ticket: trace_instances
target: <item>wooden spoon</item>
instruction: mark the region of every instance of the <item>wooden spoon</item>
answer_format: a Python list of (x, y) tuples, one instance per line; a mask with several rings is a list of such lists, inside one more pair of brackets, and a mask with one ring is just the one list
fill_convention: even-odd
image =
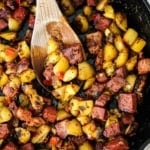
[[(44, 69), (44, 65), (45, 59), (47, 55), (47, 42), (49, 38), (49, 37), (54, 36), (61, 39), (63, 43), (68, 44), (81, 43), (78, 37), (72, 29), (68, 23), (60, 10), (56, 1), (57, 0), (37, 0), (36, 15), (35, 23), (32, 37), (31, 44), (31, 60), (33, 68), (35, 71), (37, 78), (38, 82), (47, 90), (49, 91), (48, 88), (43, 85), (42, 80), (42, 74)], [(85, 56), (84, 53), (84, 49), (83, 51), (83, 55)]]

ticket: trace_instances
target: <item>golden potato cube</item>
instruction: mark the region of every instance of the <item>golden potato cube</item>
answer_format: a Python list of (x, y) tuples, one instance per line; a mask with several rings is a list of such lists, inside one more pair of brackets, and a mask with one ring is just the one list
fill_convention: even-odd
[(126, 64), (126, 67), (128, 71), (130, 71), (134, 70), (134, 69), (136, 65), (138, 60), (136, 59), (138, 59), (137, 56), (131, 56), (133, 57), (129, 58)]
[(83, 126), (82, 127), (83, 132), (87, 135), (88, 139), (98, 139), (101, 132), (101, 129), (95, 125), (95, 124), (92, 120), (91, 122)]
[(50, 126), (43, 124), (45, 125), (42, 125), (38, 128), (36, 132), (38, 134), (36, 134), (32, 137), (31, 141), (33, 144), (37, 143), (37, 144), (45, 142), (43, 141), (46, 140), (47, 136), (49, 133), (51, 129)]
[(71, 84), (67, 84), (65, 90), (64, 96), (62, 100), (63, 101), (68, 101), (75, 95), (77, 95), (75, 94), (79, 91), (80, 87), (78, 85), (70, 83)]
[(72, 66), (70, 67), (69, 68), (65, 73), (63, 77), (63, 81), (66, 82), (68, 82), (76, 78), (77, 76), (77, 72), (78, 74), (77, 69), (75, 66)]
[(17, 33), (12, 31), (5, 31), (7, 32), (2, 32), (0, 33), (0, 37), (6, 40), (10, 41), (16, 39)]
[(51, 52), (50, 55), (49, 53), (46, 59), (46, 66), (48, 66), (50, 64), (55, 64), (60, 60), (61, 56), (61, 55), (59, 51), (53, 51), (55, 52)]
[(79, 150), (94, 150), (93, 146), (87, 141), (86, 141), (80, 145), (79, 146)]
[(93, 75), (94, 77), (95, 72), (94, 67), (93, 69), (92, 65), (91, 65), (87, 62), (85, 61), (78, 64), (78, 79), (81, 80), (86, 80), (92, 77)]
[(131, 48), (134, 52), (138, 53), (142, 51), (146, 44), (146, 41), (143, 39), (138, 37), (134, 43), (132, 44)]
[(124, 40), (126, 44), (130, 45), (130, 46), (134, 43), (138, 36), (138, 32), (134, 29), (132, 28), (128, 28), (128, 29), (125, 33), (123, 37), (123, 41)]
[(79, 100), (74, 98), (72, 99), (71, 99), (69, 103), (70, 111), (73, 116), (75, 116), (79, 115)]
[(53, 69), (54, 74), (57, 76), (61, 75), (59, 74), (64, 74), (67, 70), (69, 67), (69, 63), (68, 59), (62, 56), (60, 59), (55, 65)]
[(19, 57), (21, 58), (19, 59), (25, 58), (29, 58), (30, 56), (30, 49), (27, 43), (25, 42), (27, 41), (22, 41), (18, 43), (18, 49), (17, 49)]
[(21, 127), (17, 127), (16, 129), (15, 127), (15, 131), (18, 137), (19, 142), (24, 144), (28, 142), (30, 139), (31, 135), (29, 131), (28, 130)]
[(20, 22), (15, 19), (11, 17), (9, 17), (8, 20), (8, 27), (10, 31), (18, 31), (19, 30), (21, 25), (20, 26)]
[(57, 110), (57, 121), (63, 120), (68, 118), (71, 117), (71, 114), (67, 112), (63, 109), (59, 110)]
[(14, 78), (10, 78), (10, 85), (11, 87), (15, 87), (19, 88), (21, 84), (20, 78), (17, 76), (12, 77)]
[(104, 6), (104, 14), (103, 15), (107, 18), (114, 19), (115, 17), (115, 15), (113, 7), (111, 5), (108, 5)]
[(35, 73), (33, 69), (30, 68), (22, 72), (19, 76), (22, 83), (29, 83), (36, 78), (36, 77)]
[(104, 57), (105, 62), (106, 61), (110, 61), (114, 60), (117, 56), (117, 51), (115, 47), (113, 47), (115, 46), (110, 43), (107, 43), (104, 47), (104, 53), (103, 51), (104, 55), (103, 53)]
[(84, 6), (83, 8), (83, 12), (86, 16), (90, 16), (92, 13), (92, 7), (88, 6)]
[(64, 99), (65, 92), (66, 86), (67, 85), (64, 85), (60, 87), (56, 89), (55, 88), (52, 92), (52, 95), (56, 98), (60, 100)]
[(4, 123), (10, 121), (12, 117), (12, 114), (8, 107), (4, 106), (1, 106), (0, 109), (0, 123)]
[(81, 125), (84, 125), (90, 122), (91, 120), (92, 119), (88, 116), (83, 116), (79, 115), (78, 117), (77, 115), (77, 120), (79, 121)]
[(100, 0), (96, 6), (96, 10), (101, 11), (103, 11), (105, 6), (107, 5), (108, 1), (109, 0)]
[(0, 87), (2, 88), (5, 84), (9, 82), (9, 80), (8, 76), (4, 73), (2, 73), (2, 75), (0, 77)]
[(50, 38), (48, 41), (47, 48), (47, 53), (49, 54), (53, 52), (58, 50), (59, 49), (59, 45), (58, 40), (57, 42), (54, 38)]
[(127, 23), (127, 19), (126, 14), (121, 12), (117, 12), (115, 15), (115, 21), (117, 25), (121, 30), (126, 31), (127, 29), (128, 24)]
[(121, 34), (121, 32), (119, 28), (118, 27), (115, 22), (112, 22), (109, 27), (110, 31), (114, 34), (116, 35)]
[(104, 68), (107, 75), (108, 76), (112, 76), (114, 73), (116, 68), (114, 63), (111, 61), (105, 61), (103, 64), (103, 70)]
[(132, 92), (136, 82), (137, 76), (134, 74), (129, 74), (126, 78), (126, 83), (124, 87), (123, 88), (124, 91), (127, 92)]
[(67, 123), (67, 131), (68, 135), (79, 136), (81, 136), (83, 134), (82, 130), (81, 125), (77, 119), (73, 119)]
[(95, 77), (90, 77), (92, 78), (87, 79), (84, 84), (83, 89), (85, 90), (91, 87), (95, 80)]

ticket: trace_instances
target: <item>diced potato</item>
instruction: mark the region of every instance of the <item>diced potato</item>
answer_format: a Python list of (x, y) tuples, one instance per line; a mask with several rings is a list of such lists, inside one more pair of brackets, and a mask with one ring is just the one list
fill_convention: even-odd
[(5, 96), (0, 96), (0, 107), (4, 105), (5, 101)]
[(98, 128), (92, 120), (91, 122), (83, 126), (82, 127), (83, 132), (87, 135), (88, 139), (98, 139), (100, 134), (102, 131), (99, 126)]
[(95, 72), (94, 67), (93, 69), (92, 65), (91, 65), (87, 62), (85, 61), (78, 64), (78, 79), (81, 80), (86, 80), (92, 77), (93, 75), (94, 77)]
[(105, 128), (106, 128), (115, 123), (118, 122), (118, 119), (116, 115), (112, 115), (110, 116), (109, 116), (105, 124)]
[(113, 7), (110, 5), (106, 5), (104, 8), (104, 14), (103, 15), (107, 18), (114, 19), (115, 17), (115, 13)]
[(109, 27), (110, 31), (114, 34), (117, 35), (121, 34), (121, 32), (119, 28), (118, 27), (115, 22), (112, 22)]
[(68, 59), (62, 56), (58, 62), (56, 64), (53, 69), (54, 74), (57, 76), (58, 76), (63, 73), (64, 74), (67, 70), (69, 67), (69, 63)]
[(52, 93), (52, 95), (56, 98), (60, 100), (64, 99), (65, 89), (66, 89), (66, 85), (63, 85), (63, 86), (53, 90)]
[(87, 141), (86, 141), (80, 145), (79, 146), (79, 150), (94, 150), (94, 149), (91, 144)]
[(77, 120), (79, 121), (81, 125), (84, 125), (90, 122), (91, 120), (91, 118), (87, 116), (83, 116), (79, 115), (81, 116), (77, 116)]
[(12, 76), (14, 77), (10, 78), (10, 85), (11, 87), (15, 87), (19, 88), (21, 84), (20, 78), (16, 76)]
[(33, 87), (31, 84), (25, 84), (22, 88), (24, 93), (28, 96), (31, 95), (36, 95), (37, 93), (37, 92)]
[(2, 88), (5, 84), (9, 82), (9, 80), (8, 76), (4, 73), (2, 73), (0, 77), (0, 87)]
[(59, 51), (55, 51), (53, 52), (52, 52), (47, 56), (46, 61), (46, 66), (48, 66), (50, 64), (55, 64), (60, 60), (61, 56)]
[(138, 36), (138, 32), (136, 31), (134, 31), (136, 30), (132, 28), (128, 28), (128, 29), (125, 33), (123, 37), (123, 41), (124, 40), (126, 44), (131, 45), (134, 43)]
[(50, 126), (46, 125), (41, 125), (37, 130), (35, 135), (32, 137), (31, 141), (33, 144), (37, 143), (37, 144), (41, 143), (45, 142), (44, 141), (47, 137), (51, 129)]
[(63, 120), (68, 118), (71, 117), (71, 114), (62, 109), (61, 110), (57, 110), (57, 121)]
[(58, 40), (57, 42), (54, 38), (50, 38), (48, 41), (47, 50), (48, 55), (49, 54), (53, 52), (58, 50), (59, 49), (59, 45)]
[(18, 43), (18, 47), (17, 51), (18, 49), (18, 54), (20, 58), (20, 59), (25, 58), (29, 58), (30, 56), (30, 49), (27, 43), (25, 42), (27, 41), (22, 41)]
[(127, 29), (128, 24), (127, 23), (127, 18), (125, 14), (121, 12), (117, 12), (115, 15), (115, 21), (117, 25), (121, 30), (126, 31)]
[(30, 8), (29, 8), (31, 12), (35, 14), (36, 10), (36, 6), (35, 5), (31, 5)]
[(52, 85), (54, 89), (56, 89), (62, 86), (62, 82), (59, 78), (58, 80), (58, 77), (54, 77), (52, 81)]
[(9, 31), (7, 32), (2, 32), (0, 33), (0, 37), (6, 40), (10, 41), (16, 39), (17, 34), (15, 33), (17, 32)]
[(117, 68), (121, 67), (126, 64), (128, 57), (128, 52), (129, 51), (125, 50), (121, 52), (120, 52), (118, 56), (115, 60), (115, 63)]
[(131, 48), (134, 52), (138, 53), (142, 51), (146, 44), (146, 41), (143, 39), (139, 37), (138, 37), (134, 43), (132, 44)]
[(105, 61), (103, 64), (103, 70), (104, 68), (107, 75), (108, 76), (113, 76), (113, 75), (115, 72), (116, 67), (114, 63), (111, 61)]
[(78, 14), (75, 19), (75, 22), (80, 25), (80, 26), (79, 30), (83, 33), (87, 31), (89, 28), (89, 24), (87, 19), (84, 15), (80, 14)]
[(94, 106), (93, 101), (94, 100), (79, 100), (74, 98), (72, 99), (71, 99), (69, 104), (70, 106), (70, 113), (71, 111), (72, 115), (77, 116), (77, 115), (84, 116), (91, 116), (93, 107)]
[(132, 92), (136, 82), (137, 76), (135, 74), (131, 74), (127, 76), (126, 79), (126, 83), (124, 87), (123, 88), (124, 91), (127, 92)]
[(91, 87), (95, 80), (95, 77), (90, 77), (92, 78), (87, 79), (84, 84), (83, 89), (85, 90)]
[(123, 41), (122, 37), (119, 35), (117, 35), (114, 40), (114, 42), (115, 46), (119, 52), (123, 51), (123, 50), (127, 49), (124, 42)]
[(26, 70), (19, 75), (20, 79), (22, 83), (29, 83), (36, 78), (36, 77), (35, 73), (33, 69), (30, 68)]
[(107, 5), (108, 1), (109, 0), (100, 0), (96, 6), (96, 10), (101, 11), (103, 11), (105, 6)]
[(62, 6), (64, 14), (68, 16), (74, 13), (75, 10), (74, 9), (73, 2), (72, 4), (71, 0), (61, 0), (61, 4), (63, 7)]
[(0, 43), (0, 52), (6, 51), (4, 50), (9, 47), (11, 46), (8, 45)]
[(138, 60), (137, 56), (131, 56), (133, 57), (129, 58), (126, 64), (126, 67), (128, 71), (132, 71), (135, 67), (137, 63), (137, 58)]
[(83, 8), (83, 12), (86, 16), (90, 16), (92, 13), (92, 7), (88, 6), (84, 6)]
[(16, 127), (18, 128), (15, 128), (16, 133), (18, 137), (19, 142), (24, 144), (28, 142), (29, 141), (31, 136), (30, 132), (26, 129), (20, 127)]
[(15, 19), (11, 17), (9, 17), (8, 20), (8, 27), (10, 31), (18, 31), (20, 28), (21, 27), (20, 22)]
[(19, 102), (21, 107), (27, 107), (29, 103), (29, 99), (28, 96), (22, 93), (20, 93), (19, 96)]
[(9, 47), (5, 49), (3, 55), (3, 60), (6, 62), (11, 62), (15, 60), (18, 54), (17, 53), (16, 49), (12, 48), (13, 47)]
[(83, 134), (82, 130), (81, 125), (78, 120), (74, 119), (73, 119), (67, 123), (67, 131), (68, 135), (79, 136), (81, 136)]
[(0, 109), (0, 123), (4, 123), (10, 121), (12, 117), (12, 114), (8, 107), (4, 106), (1, 106)]
[(104, 47), (104, 60), (106, 61), (110, 61), (114, 60), (117, 56), (117, 51), (115, 47), (110, 43), (107, 43)]
[(63, 77), (63, 81), (66, 82), (68, 82), (76, 78), (77, 76), (77, 72), (78, 74), (77, 69), (75, 66), (72, 66), (70, 67), (69, 68), (65, 73)]
[(68, 101), (75, 95), (77, 95), (75, 94), (79, 91), (80, 87), (78, 85), (70, 83), (71, 84), (67, 84), (65, 90), (64, 96), (62, 100), (63, 101)]

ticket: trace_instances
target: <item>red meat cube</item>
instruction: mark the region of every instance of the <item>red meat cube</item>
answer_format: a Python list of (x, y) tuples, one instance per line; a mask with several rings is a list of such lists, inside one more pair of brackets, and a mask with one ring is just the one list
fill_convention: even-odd
[(7, 28), (8, 27), (8, 23), (3, 19), (0, 19), (0, 31), (1, 31)]
[(96, 0), (87, 0), (87, 5), (90, 6), (96, 6)]
[(138, 73), (141, 74), (145, 74), (150, 72), (150, 58), (144, 58), (146, 59), (141, 59), (138, 63)]

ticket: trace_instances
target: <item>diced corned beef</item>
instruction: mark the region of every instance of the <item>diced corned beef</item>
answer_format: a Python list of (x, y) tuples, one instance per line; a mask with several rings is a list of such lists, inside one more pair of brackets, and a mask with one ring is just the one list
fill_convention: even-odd
[(101, 50), (102, 42), (102, 36), (103, 36), (101, 32), (99, 31), (96, 32), (87, 34), (86, 37), (86, 45), (88, 49), (88, 51), (92, 54), (99, 54), (97, 53)]
[(9, 83), (7, 83), (3, 88), (2, 90), (4, 95), (8, 97), (14, 98), (12, 97), (14, 97), (14, 95), (15, 97), (18, 92), (18, 87), (14, 86), (13, 86)]
[(17, 73), (21, 73), (29, 68), (30, 62), (29, 64), (29, 59), (25, 58), (23, 58), (18, 62), (17, 67)]
[(24, 21), (28, 13), (27, 9), (23, 7), (18, 7), (20, 8), (15, 9), (13, 16), (15, 19), (21, 23)]
[(5, 2), (6, 6), (10, 8), (12, 10), (14, 10), (16, 8), (15, 4), (16, 4), (14, 0), (6, 0)]
[(108, 79), (105, 72), (99, 72), (101, 73), (97, 73), (96, 76), (96, 80), (101, 83), (103, 83), (107, 81)]
[(64, 56), (68, 59), (71, 65), (73, 65), (79, 63), (83, 61), (83, 57), (82, 48), (81, 44), (77, 43), (78, 44), (74, 44), (66, 46), (67, 47), (63, 49), (62, 52)]
[(80, 6), (84, 3), (84, 0), (72, 0), (75, 8), (76, 8)]
[(115, 136), (121, 133), (120, 126), (119, 122), (115, 122), (117, 123), (114, 123), (104, 129), (103, 135), (108, 138), (113, 137), (111, 136)]
[(110, 78), (112, 79), (108, 81), (106, 85), (107, 88), (112, 92), (118, 92), (125, 84), (125, 79), (121, 77), (117, 76), (112, 77), (114, 78)]
[(125, 67), (121, 67), (117, 69), (116, 72), (116, 76), (121, 76), (119, 77), (125, 78), (126, 74), (127, 74), (126, 69)]
[(150, 72), (150, 58), (145, 58), (138, 61), (138, 73), (141, 74), (145, 74)]
[(5, 9), (0, 9), (0, 18), (7, 19), (8, 17), (9, 11)]
[(12, 142), (11, 141), (5, 145), (2, 149), (3, 150), (17, 150), (17, 146)]
[(56, 123), (55, 126), (57, 135), (61, 138), (64, 139), (67, 137), (67, 126), (68, 120), (63, 120), (63, 121)]
[(122, 137), (120, 135), (119, 137), (115, 137), (115, 138), (111, 140), (107, 143), (106, 144), (103, 148), (103, 150), (129, 150), (128, 142)]
[(101, 141), (97, 141), (95, 146), (95, 150), (103, 150), (104, 143)]
[(119, 95), (118, 106), (120, 110), (126, 112), (131, 113), (135, 113), (136, 112), (137, 104), (137, 97), (135, 93), (122, 93), (120, 94)]
[(87, 5), (90, 6), (96, 6), (96, 0), (87, 0)]
[(18, 108), (15, 101), (14, 100), (9, 104), (9, 108), (14, 116), (16, 116), (16, 115)]
[(104, 90), (105, 84), (101, 84), (97, 82), (94, 82), (90, 88), (86, 90), (85, 94), (90, 98), (94, 98), (94, 99), (98, 97), (102, 92)]
[(48, 107), (46, 107), (43, 112), (43, 117), (46, 121), (53, 122), (51, 123), (55, 122), (56, 118), (56, 114), (57, 116), (55, 107), (51, 106)]
[(28, 27), (32, 29), (33, 29), (35, 21), (35, 15), (31, 14), (30, 14), (29, 18)]
[(51, 81), (52, 80), (52, 76), (54, 76), (53, 67), (53, 65), (51, 64), (48, 66), (47, 66), (43, 73), (43, 75), (47, 81)]
[(6, 68), (6, 72), (5, 70), (6, 74), (16, 74), (17, 69), (17, 65), (13, 62), (9, 62), (5, 64)]
[(95, 29), (102, 31), (105, 31), (106, 28), (108, 28), (111, 22), (111, 20), (103, 16), (99, 13), (96, 13), (92, 15), (91, 18), (91, 19), (94, 23)]
[(32, 143), (28, 143), (22, 146), (21, 147), (20, 149), (23, 150), (35, 150), (35, 149)]
[(7, 28), (8, 27), (8, 23), (3, 19), (0, 19), (0, 31), (1, 31)]
[(122, 119), (122, 123), (126, 125), (126, 124), (130, 124), (134, 122), (135, 119), (133, 114), (124, 113), (121, 118)]
[(103, 53), (102, 48), (98, 53), (96, 57), (95, 64), (96, 70), (98, 71), (102, 69), (103, 61)]
[(111, 94), (103, 93), (96, 99), (95, 104), (95, 105), (99, 106), (104, 107), (110, 99), (111, 96), (109, 95)]
[(103, 120), (103, 122), (106, 118), (107, 112), (105, 108), (103, 108), (95, 106), (92, 111), (92, 118), (94, 119)]
[(4, 123), (6, 124), (0, 124), (0, 139), (4, 139), (8, 137), (6, 136), (8, 136), (10, 132), (9, 129), (8, 124)]

